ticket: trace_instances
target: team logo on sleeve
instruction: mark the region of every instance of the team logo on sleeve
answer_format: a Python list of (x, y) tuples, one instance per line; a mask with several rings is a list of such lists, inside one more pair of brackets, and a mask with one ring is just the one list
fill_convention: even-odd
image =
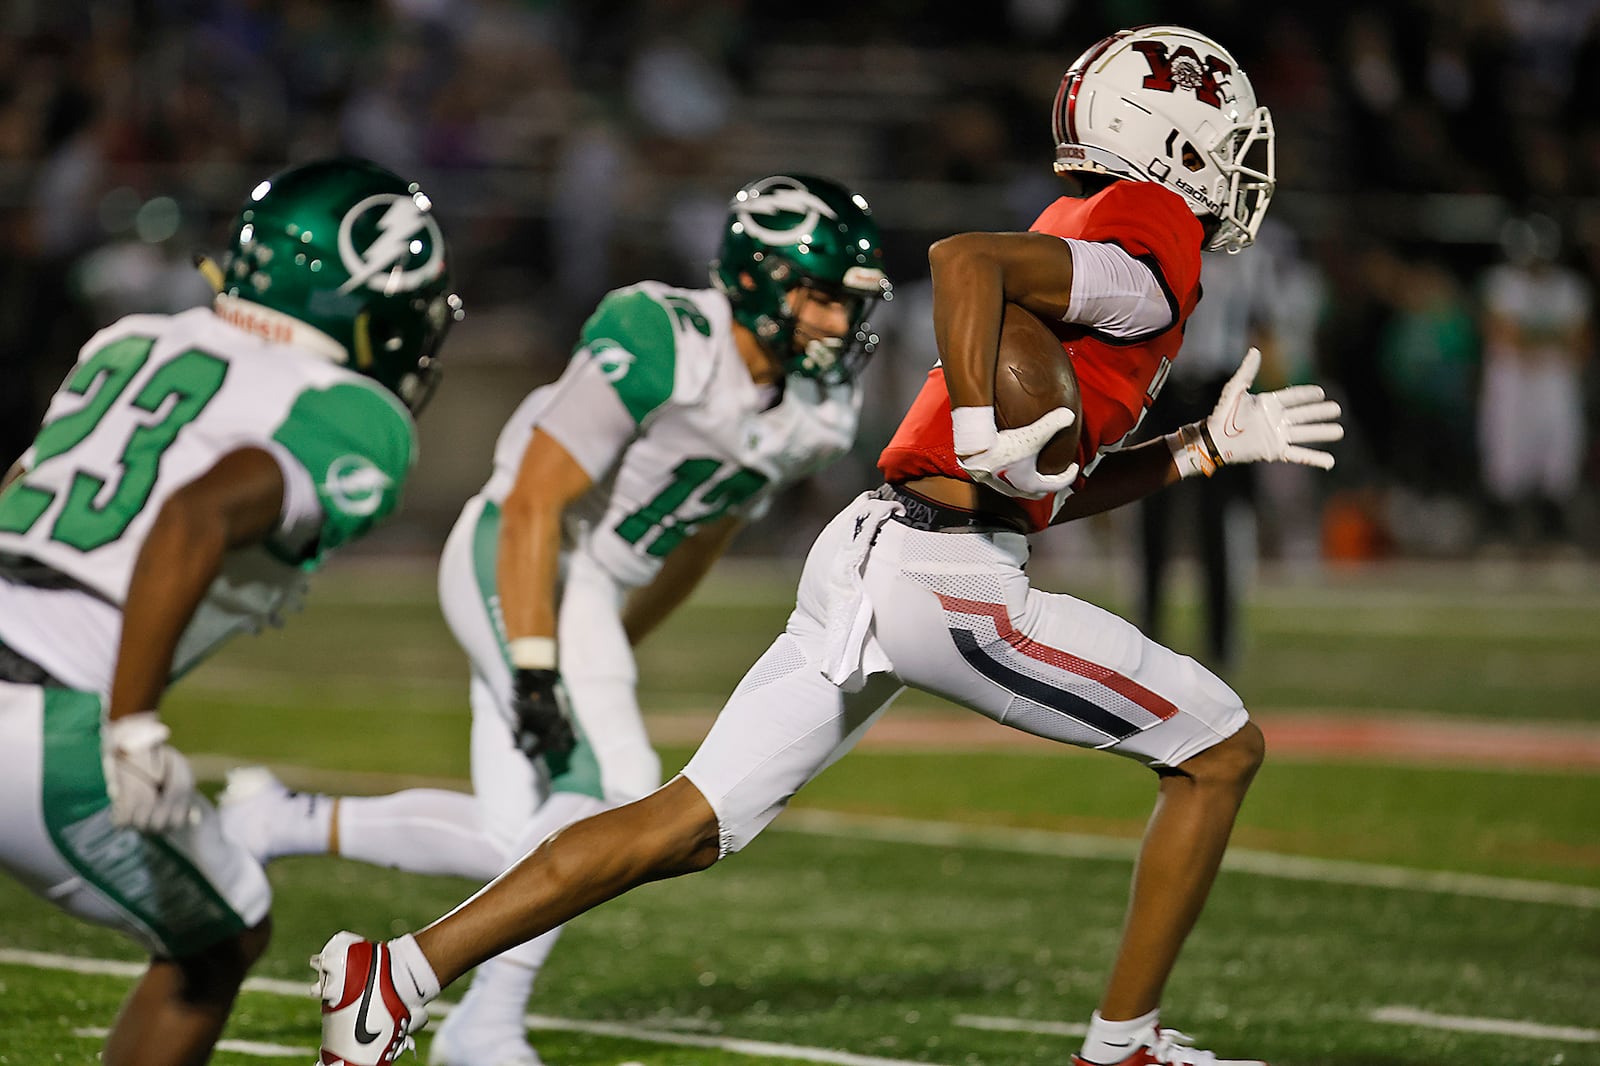
[(347, 454), (336, 459), (329, 465), (322, 488), (324, 497), (337, 509), (347, 515), (359, 518), (369, 517), (377, 512), (381, 506), (392, 479), (369, 460), (359, 455)]
[(792, 177), (778, 175), (753, 184), (748, 190), (742, 190), (732, 204), (733, 213), (750, 234), (769, 245), (782, 246), (794, 245), (807, 240), (821, 218), (836, 219), (837, 215), (828, 204)]
[(614, 384), (627, 375), (635, 360), (634, 354), (609, 339), (598, 339), (589, 345), (591, 356), (607, 381)]
[(351, 208), (342, 219), (337, 240), (340, 259), (350, 277), (338, 290), (347, 293), (363, 287), (387, 294), (413, 291), (437, 279), (444, 269), (444, 243), (440, 229), (428, 209), (430, 204), (425, 196), (385, 193), (366, 197)]

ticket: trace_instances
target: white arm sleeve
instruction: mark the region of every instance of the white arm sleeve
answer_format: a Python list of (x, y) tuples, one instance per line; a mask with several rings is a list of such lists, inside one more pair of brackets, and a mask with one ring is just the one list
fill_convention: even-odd
[(537, 417), (535, 424), (560, 443), (593, 480), (599, 480), (636, 435), (638, 428), (627, 408), (595, 359), (586, 356), (572, 362), (554, 387), (551, 398)]
[(1121, 247), (1110, 243), (1063, 238), (1073, 257), (1072, 295), (1063, 321), (1081, 324), (1118, 339), (1142, 337), (1168, 329), (1175, 321), (1174, 311), (1162, 286), (1149, 266), (1133, 257)]
[(281, 444), (273, 439), (256, 444), (273, 457), (279, 466), (284, 481), (283, 500), (278, 524), (271, 537), (280, 546), (292, 552), (299, 552), (308, 547), (321, 529), (323, 513), (313, 477), (301, 463)]

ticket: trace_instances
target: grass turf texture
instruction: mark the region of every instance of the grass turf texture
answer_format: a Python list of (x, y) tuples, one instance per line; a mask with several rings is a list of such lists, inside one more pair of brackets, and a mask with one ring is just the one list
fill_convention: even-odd
[[(963, 1014), (1081, 1023), (1099, 995), (1125, 901), (1129, 863), (773, 833), (721, 868), (673, 883), (647, 887), (574, 923), (541, 982), (537, 1012), (947, 1064), (1062, 1063), (1077, 1044), (1068, 1037), (984, 1031), (956, 1022)], [(1600, 975), (1600, 918), (1595, 910), (1293, 881), (1225, 872), (1168, 991), (1166, 1017), (1216, 1049), (1269, 1057), (1279, 1066), (1429, 1066), (1449, 1062), (1600, 1064), (1600, 1045), (1430, 1031), (1366, 1022), (1369, 1010), (1388, 1005), (1555, 1025), (1593, 1026)], [(460, 779), (466, 772), (465, 668), (431, 601), (431, 574), (335, 568), (288, 630), (233, 646), (174, 690), (167, 711), (185, 750), (345, 772)], [(1252, 652), (1235, 682), (1260, 715), (1395, 707), (1444, 716), (1592, 722), (1600, 598), (1574, 591), (1500, 597), (1386, 580), (1369, 588), (1265, 589), (1252, 609)], [(1294, 761), (1269, 763), (1247, 803), (1235, 840), (1241, 847), (1600, 886), (1592, 813), (1600, 809), (1600, 776)], [(1149, 773), (1121, 760), (1067, 751), (952, 753), (857, 751), (803, 792), (798, 805), (843, 811), (1131, 836), (1141, 828), (1153, 792)], [(310, 982), (304, 959), (341, 926), (379, 935), (417, 927), (457, 903), (472, 885), (307, 858), (275, 864), (277, 937), (260, 975)], [(646, 710), (711, 709), (781, 624), (793, 583), (740, 580), (712, 587), (641, 651)], [(99, 1042), (72, 1032), (109, 1023), (128, 980), (2, 965), (0, 1063), (93, 1062)], [(0, 879), (0, 946), (103, 958), (136, 958), (126, 941), (76, 923)], [(750, 1063), (737, 1053), (552, 1031), (534, 1036), (549, 1061), (572, 1065)], [(299, 1047), (316, 1045), (314, 1003), (247, 992), (227, 1036)], [(947, 713), (934, 701), (906, 701), (892, 715)], [(663, 753), (670, 769), (688, 754), (677, 747)], [(217, 1063), (263, 1062), (225, 1051)]]

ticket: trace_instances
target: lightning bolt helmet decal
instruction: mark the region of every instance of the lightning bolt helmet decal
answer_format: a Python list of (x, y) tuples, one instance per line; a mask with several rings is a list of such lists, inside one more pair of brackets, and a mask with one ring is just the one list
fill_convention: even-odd
[(418, 186), (367, 160), (341, 156), (293, 167), (258, 183), (236, 219), (227, 256), (213, 280), (221, 276), (216, 309), (227, 320), (268, 340), (322, 355), (379, 381), (415, 412), (427, 401), (438, 373), (438, 349), (449, 328), (463, 317), (462, 300), (451, 291), (446, 242), (429, 198)]

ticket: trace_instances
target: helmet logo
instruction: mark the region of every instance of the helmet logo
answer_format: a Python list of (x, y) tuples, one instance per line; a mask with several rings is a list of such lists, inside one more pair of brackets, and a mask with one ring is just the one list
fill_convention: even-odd
[(329, 466), (322, 488), (328, 500), (341, 512), (356, 517), (368, 517), (378, 512), (391, 479), (368, 459), (354, 454), (347, 454), (335, 459)]
[[(342, 219), (338, 235), (338, 249), (342, 263), (351, 276), (338, 290), (344, 294), (363, 287), (388, 294), (413, 291), (437, 279), (443, 270), (443, 241), (437, 222), (409, 195), (385, 193), (367, 197), (352, 207)], [(363, 250), (355, 246), (355, 227), (375, 212), (381, 212), (375, 223), (377, 232)]]
[(1197, 100), (1220, 110), (1223, 102), (1223, 86), (1219, 83), (1218, 75), (1226, 76), (1232, 74), (1232, 65), (1216, 56), (1207, 56), (1203, 62), (1190, 45), (1182, 45), (1170, 54), (1165, 43), (1151, 40), (1133, 42), (1132, 48), (1142, 54), (1150, 67), (1150, 73), (1142, 82), (1143, 87), (1151, 90), (1171, 93), (1181, 88), (1193, 91)]
[[(775, 176), (750, 186), (750, 195), (735, 200), (732, 206), (736, 218), (752, 236), (770, 245), (783, 246), (798, 244), (807, 238), (821, 218), (836, 219), (836, 215), (827, 203), (789, 176)], [(777, 229), (757, 220), (755, 216), (760, 215), (769, 218), (783, 213), (801, 216), (799, 220), (782, 229)]]

